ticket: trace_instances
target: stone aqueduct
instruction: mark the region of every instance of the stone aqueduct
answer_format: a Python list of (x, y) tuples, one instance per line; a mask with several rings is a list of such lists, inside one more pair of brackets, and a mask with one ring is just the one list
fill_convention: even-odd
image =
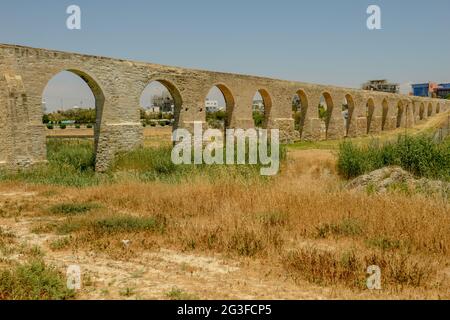
[[(419, 121), (425, 120), (437, 113), (450, 110), (450, 102), (443, 100), (367, 91), (242, 75), (196, 70), (108, 58), (11, 45), (0, 45), (0, 165), (13, 169), (46, 161), (46, 130), (42, 122), (42, 95), (47, 84), (51, 78), (62, 71), (70, 71), (81, 77), (91, 89), (96, 99), (97, 121), (95, 128), (96, 167), (98, 171), (106, 170), (117, 152), (130, 150), (141, 145), (143, 138), (143, 128), (140, 122), (139, 106), (141, 93), (150, 82), (159, 81), (169, 90), (175, 101), (175, 120), (178, 127), (192, 128), (194, 121), (206, 121), (205, 98), (212, 87), (216, 86), (222, 91), (227, 105), (228, 127), (245, 129), (253, 127), (252, 104), (255, 92), (259, 91), (265, 102), (265, 127), (280, 129), (280, 135), (287, 142), (300, 138), (305, 140), (332, 139), (377, 133), (381, 131), (410, 126)], [(292, 113), (292, 100), (295, 93), (300, 97), (303, 115), (299, 130), (295, 129)], [(323, 95), (329, 111), (325, 127), (318, 114), (318, 106)], [(341, 113), (342, 102), (346, 100), (349, 107), (349, 119), (346, 126)]]

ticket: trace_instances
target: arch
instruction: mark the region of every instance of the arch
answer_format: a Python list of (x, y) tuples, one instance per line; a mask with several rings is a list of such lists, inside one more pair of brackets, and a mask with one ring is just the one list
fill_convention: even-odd
[(296, 130), (298, 130), (301, 138), (303, 134), (303, 131), (305, 123), (305, 119), (307, 114), (308, 108), (308, 99), (306, 94), (304, 90), (300, 89), (299, 88), (294, 95), (293, 102), (292, 101), (293, 107), (294, 119)]
[[(325, 111), (326, 111), (324, 119), (327, 124), (328, 125), (333, 109), (333, 100), (331, 94), (327, 92), (323, 92), (321, 98), (321, 105), (322, 105), (325, 107)], [(324, 105), (322, 103), (324, 102)], [(323, 98), (323, 102), (322, 100)]]
[(404, 106), (402, 101), (398, 101), (397, 106), (397, 115), (396, 128), (400, 128), (402, 124), (404, 110)]
[(95, 103), (95, 112), (94, 139), (94, 151), (97, 152), (100, 135), (100, 130), (102, 121), (103, 111), (105, 101), (105, 97), (104, 92), (99, 83), (93, 76), (82, 70), (77, 68), (67, 68), (69, 69), (64, 69), (54, 74), (49, 80), (46, 85), (42, 94), (41, 100), (44, 101), (43, 97), (46, 90), (51, 80), (60, 74), (66, 72), (68, 72), (79, 77), (84, 81), (91, 91), (94, 97)]
[(371, 127), (374, 113), (375, 109), (375, 104), (373, 98), (369, 98), (366, 104), (366, 108), (367, 126), (367, 132), (365, 133), (369, 134), (371, 130)]
[[(263, 106), (263, 115), (262, 128), (268, 128), (270, 125), (270, 120), (272, 105), (272, 99), (269, 93), (266, 89), (258, 89), (256, 93), (254, 99), (254, 106), (255, 104), (255, 97), (256, 99), (259, 94), (261, 98)], [(255, 110), (255, 107), (253, 111), (255, 125), (256, 127), (256, 116), (255, 118), (256, 113), (260, 113), (262, 111), (260, 110)]]
[(342, 109), (344, 121), (345, 135), (346, 136), (350, 135), (349, 134), (351, 124), (355, 108), (355, 103), (353, 98), (350, 94), (346, 94), (344, 98), (343, 111)]
[(386, 99), (383, 99), (382, 104), (382, 126), (381, 124), (382, 131), (386, 130), (387, 117), (389, 109), (389, 105)]
[(165, 79), (158, 78), (154, 80), (151, 80), (141, 94), (141, 99), (145, 91), (151, 86), (155, 84), (158, 84), (165, 88), (170, 95), (173, 103), (173, 130), (177, 129), (180, 125), (180, 117), (183, 105), (183, 100), (180, 92), (174, 83), (170, 81)]
[(214, 88), (216, 88), (221, 94), (225, 103), (225, 115), (223, 121), (223, 129), (225, 129), (229, 128), (234, 125), (233, 124), (233, 117), (235, 105), (235, 101), (234, 96), (232, 92), (229, 88), (228, 86), (223, 83), (218, 83), (212, 85), (207, 96), (211, 93)]
[(422, 120), (424, 119), (425, 113), (425, 104), (423, 102), (420, 104), (419, 111), (419, 119)]
[(437, 103), (436, 108), (436, 114), (439, 114), (440, 112), (440, 107), (441, 109), (440, 104), (441, 103)]
[(427, 117), (428, 117), (432, 116), (433, 112), (433, 106), (431, 102), (428, 103), (427, 113)]

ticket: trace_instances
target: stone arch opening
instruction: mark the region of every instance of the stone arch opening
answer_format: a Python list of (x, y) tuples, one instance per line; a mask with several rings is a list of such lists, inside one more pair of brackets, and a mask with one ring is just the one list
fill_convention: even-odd
[(403, 102), (399, 101), (397, 104), (397, 115), (396, 128), (400, 128), (402, 124), (404, 109), (404, 107)]
[(436, 108), (436, 114), (439, 114), (440, 112), (440, 105), (441, 104), (437, 103)]
[(432, 116), (433, 108), (433, 106), (431, 102), (428, 104), (427, 115), (428, 117)]
[(382, 104), (382, 125), (381, 123), (382, 131), (384, 131), (386, 129), (387, 117), (389, 109), (389, 107), (388, 103), (386, 99), (383, 99)]
[(323, 130), (325, 133), (325, 138), (329, 137), (328, 136), (329, 125), (331, 117), (333, 110), (333, 101), (331, 96), (328, 92), (324, 92), (321, 96), (318, 108), (318, 117), (322, 120), (323, 124)]
[(268, 128), (270, 125), (270, 117), (272, 105), (272, 100), (267, 90), (263, 89), (259, 89), (255, 94), (253, 98), (252, 107), (252, 111), (254, 124), (255, 128)]
[(144, 126), (157, 127), (163, 127), (171, 125), (175, 129), (179, 127), (180, 117), (183, 102), (179, 91), (174, 84), (169, 81), (158, 79), (150, 82), (143, 91), (140, 98), (140, 117)]
[(344, 97), (342, 105), (342, 115), (344, 123), (344, 134), (346, 137), (348, 136), (355, 107), (354, 99), (353, 98), (350, 94), (346, 94)]
[(422, 120), (424, 119), (425, 113), (425, 107), (424, 103), (421, 103), (419, 109), (419, 119)]
[(375, 109), (375, 104), (373, 99), (371, 98), (369, 98), (366, 104), (366, 108), (367, 126), (367, 132), (365, 133), (369, 134), (371, 130), (371, 127), (374, 113)]
[(233, 116), (235, 101), (230, 89), (226, 85), (222, 84), (216, 84), (211, 88), (206, 97), (205, 104), (206, 120), (210, 128), (220, 129), (224, 130), (231, 127), (233, 124)]
[(303, 90), (298, 90), (294, 95), (292, 101), (292, 109), (294, 121), (295, 130), (299, 132), (300, 136), (301, 137), (302, 137), (304, 125), (308, 107), (308, 100), (306, 94)]
[(68, 69), (55, 74), (48, 82), (42, 94), (43, 121), (47, 126), (48, 131), (53, 132), (56, 130), (67, 130), (68, 128), (76, 130), (86, 129), (87, 132), (93, 129), (94, 145), (94, 151), (97, 151), (105, 97), (103, 91), (100, 86), (94, 78), (85, 72), (77, 69)]

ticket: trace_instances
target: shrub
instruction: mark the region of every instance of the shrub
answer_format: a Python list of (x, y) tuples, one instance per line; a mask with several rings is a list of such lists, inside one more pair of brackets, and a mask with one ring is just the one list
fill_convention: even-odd
[(15, 267), (11, 270), (5, 270), (0, 275), (0, 300), (65, 300), (75, 298), (75, 293), (71, 290), (67, 289), (66, 283), (62, 274), (52, 267), (48, 267), (44, 262), (38, 260), (26, 264)]
[(432, 138), (427, 136), (407, 137), (402, 136), (394, 143), (389, 143), (382, 145), (373, 142), (367, 146), (359, 147), (348, 141), (341, 144), (340, 146), (337, 165), (339, 173), (347, 179), (353, 178), (365, 173), (387, 166), (395, 165), (400, 166), (404, 169), (419, 177), (423, 177), (439, 179), (450, 180), (450, 143), (446, 142), (440, 143), (435, 143)]
[(264, 113), (259, 111), (254, 111), (253, 114), (253, 118), (255, 126), (255, 127), (259, 128), (263, 126), (264, 120)]
[(60, 125), (60, 129), (64, 130), (68, 127), (66, 125), (62, 124)]
[(356, 177), (366, 172), (366, 167), (365, 160), (363, 152), (358, 148), (350, 142), (345, 142), (340, 145), (339, 155), (337, 164), (338, 170), (346, 179)]
[(76, 142), (66, 141), (62, 142), (58, 141), (51, 141), (48, 145), (48, 160), (53, 164), (55, 164), (61, 167), (70, 167), (75, 170), (80, 172), (92, 170), (93, 171), (95, 167), (95, 154), (93, 150), (92, 144), (90, 142), (82, 141), (81, 140)]
[(75, 125), (76, 130), (77, 129), (81, 129), (81, 126), (77, 124), (78, 125)]
[(63, 204), (58, 204), (53, 206), (49, 208), (50, 213), (57, 214), (61, 214), (70, 216), (71, 215), (83, 214), (93, 210), (97, 209), (101, 206), (95, 203), (61, 203)]
[(335, 223), (327, 224), (322, 224), (316, 228), (317, 232), (317, 236), (320, 238), (326, 238), (328, 235), (352, 237), (361, 235), (363, 231), (360, 221), (352, 218), (347, 218), (336, 224)]
[(47, 124), (47, 129), (52, 130), (54, 129), (54, 126), (50, 124), (48, 126)]
[(92, 124), (88, 124), (86, 127), (86, 128), (91, 129), (93, 128), (93, 125)]

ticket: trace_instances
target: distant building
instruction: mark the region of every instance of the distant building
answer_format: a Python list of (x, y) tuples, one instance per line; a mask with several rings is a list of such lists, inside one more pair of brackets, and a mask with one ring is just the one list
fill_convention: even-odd
[(147, 114), (154, 113), (160, 113), (161, 111), (160, 107), (156, 106), (155, 106), (148, 108), (146, 111)]
[(152, 100), (152, 104), (150, 108), (156, 109), (159, 108), (159, 111), (156, 112), (169, 113), (173, 113), (174, 111), (174, 105), (175, 105), (172, 97), (167, 93), (163, 93), (162, 95), (158, 96), (157, 95), (153, 96)]
[(439, 84), (439, 85), (436, 92), (437, 96), (437, 97), (445, 99), (450, 95), (450, 83), (445, 83), (447, 84)]
[(382, 79), (384, 80), (371, 80), (363, 84), (362, 87), (363, 90), (376, 91), (378, 91), (390, 93), (399, 93), (400, 89), (400, 85), (396, 83), (390, 83), (386, 80)]
[(206, 111), (212, 113), (220, 111), (224, 108), (222, 107), (220, 107), (218, 101), (214, 100), (209, 100), (208, 98), (205, 102), (205, 105)]
[(257, 111), (264, 112), (264, 101), (262, 100), (254, 100), (253, 103), (253, 111)]
[(446, 98), (450, 93), (450, 83), (439, 84), (431, 82), (427, 82), (429, 83), (413, 84), (412, 86), (413, 94), (414, 96), (427, 97), (431, 97)]

